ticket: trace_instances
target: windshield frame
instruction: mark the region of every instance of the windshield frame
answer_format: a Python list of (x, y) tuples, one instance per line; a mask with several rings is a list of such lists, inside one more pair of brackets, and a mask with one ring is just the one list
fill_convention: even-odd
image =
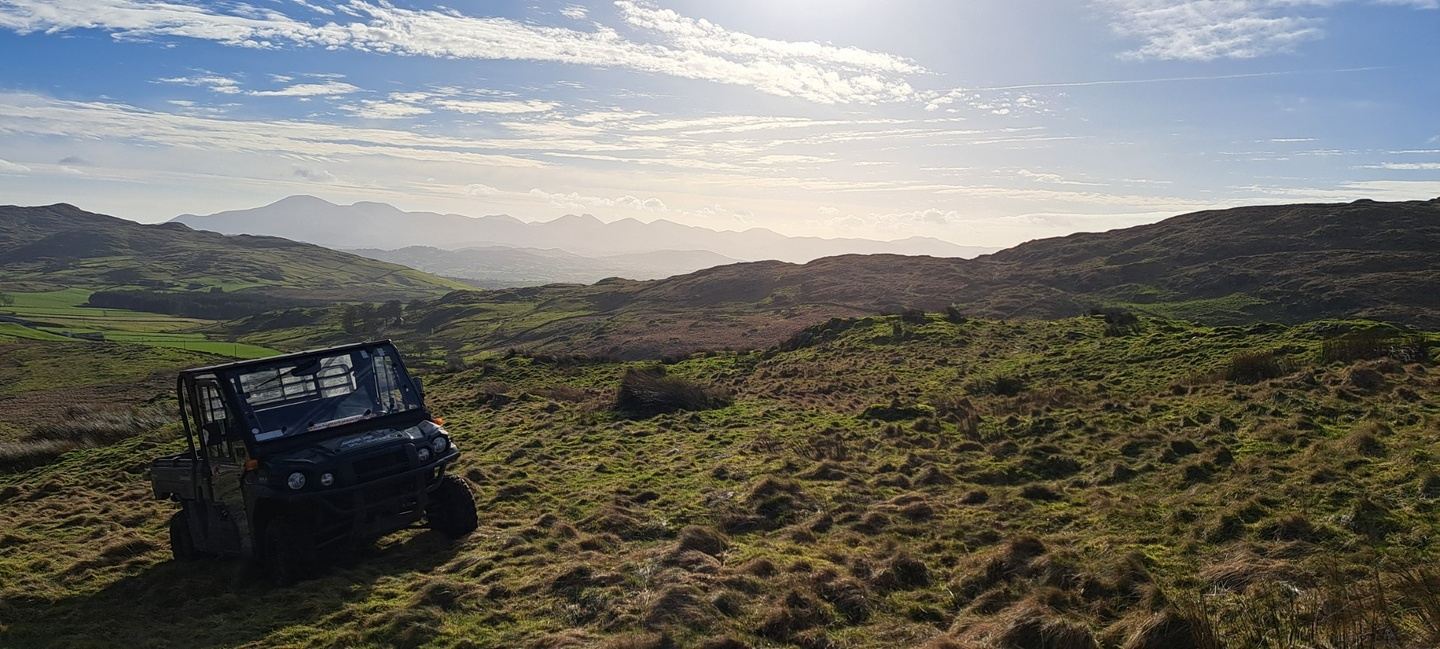
[[(216, 372), (223, 391), (237, 417), (237, 427), (248, 445), (254, 448), (277, 449), (283, 447), (307, 444), (363, 429), (402, 425), (407, 426), (430, 418), (423, 394), (405, 364), (403, 358), (393, 344), (385, 342), (366, 345), (357, 345), (277, 357), (271, 363), (264, 359)], [(258, 438), (257, 432), (263, 434), (265, 422), (244, 396), (240, 386), (240, 376), (254, 374), (268, 369), (300, 367), (309, 362), (342, 355), (349, 356), (363, 351), (372, 362), (375, 357), (384, 355), (389, 358), (395, 373), (395, 388), (399, 390), (406, 402), (413, 402), (415, 407), (395, 412), (356, 417), (344, 417), (324, 422), (318, 426), (307, 426), (307, 430), (291, 432), (270, 439)], [(352, 367), (350, 375), (374, 379), (373, 369), (363, 372)]]

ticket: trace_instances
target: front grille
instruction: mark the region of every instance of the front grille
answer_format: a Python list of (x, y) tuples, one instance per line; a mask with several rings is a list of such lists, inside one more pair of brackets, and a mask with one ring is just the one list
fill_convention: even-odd
[(382, 454), (356, 460), (353, 465), (353, 470), (356, 482), (362, 483), (402, 472), (409, 467), (408, 456), (402, 447)]

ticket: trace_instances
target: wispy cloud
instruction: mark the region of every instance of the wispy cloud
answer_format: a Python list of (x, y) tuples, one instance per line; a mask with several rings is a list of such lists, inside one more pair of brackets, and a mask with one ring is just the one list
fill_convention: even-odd
[(1058, 89), (1086, 87), (1137, 85), (1176, 83), (1202, 81), (1218, 81), (1308, 75), (1339, 74), (1377, 71), (1387, 69), (1380, 66), (1361, 67), (1315, 70), (1298, 70), (1216, 75), (1199, 75), (1151, 78), (1047, 82), (985, 87), (970, 89), (977, 92), (986, 91), (1009, 91), (1039, 89)]
[(915, 92), (904, 77), (924, 70), (913, 61), (887, 53), (811, 42), (774, 40), (734, 31), (640, 1), (622, 0), (616, 3), (627, 26), (650, 38), (645, 41), (630, 40), (611, 27), (595, 26), (593, 30), (537, 25), (501, 17), (468, 16), (453, 10), (420, 10), (358, 0), (337, 6), (356, 21), (309, 22), (273, 9), (244, 5), (197, 5), (151, 0), (0, 0), (0, 27), (23, 33), (98, 29), (123, 39), (192, 38), (251, 48), (309, 46), (439, 58), (541, 61), (626, 69), (753, 88), (761, 92), (825, 103), (870, 103), (911, 99)]

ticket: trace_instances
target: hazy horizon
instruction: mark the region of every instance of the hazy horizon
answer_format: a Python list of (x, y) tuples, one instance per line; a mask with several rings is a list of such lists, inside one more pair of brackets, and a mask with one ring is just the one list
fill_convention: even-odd
[(457, 10), (425, 3), (301, 2), (263, 6), (141, 0), (0, 0), (0, 51), (27, 64), (0, 71), (0, 190), (10, 204), (66, 203), (143, 222), (264, 205), (297, 193), (337, 202), (380, 201), (407, 210), (549, 220), (568, 213), (590, 213), (604, 221), (661, 219), (720, 230), (769, 229), (787, 235), (891, 240), (923, 235), (963, 245), (1002, 247), (1037, 238), (1135, 225), (1190, 211), (1244, 204), (1424, 199), (1440, 195), (1440, 130), (1432, 111), (1440, 101), (1440, 3), (1435, 0), (1098, 0), (1033, 9), (1000, 2), (733, 2), (495, 3)]

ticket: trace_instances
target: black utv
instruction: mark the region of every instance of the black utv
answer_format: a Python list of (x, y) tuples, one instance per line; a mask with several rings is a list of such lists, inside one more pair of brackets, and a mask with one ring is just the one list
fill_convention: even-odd
[(445, 472), (459, 453), (441, 423), (425, 407), (420, 381), (409, 376), (398, 352), (389, 341), (356, 344), (187, 370), (177, 378), (177, 395), (189, 450), (153, 461), (151, 475), (155, 497), (180, 503), (169, 524), (171, 550), (178, 561), (206, 555), (230, 555), (256, 560), (274, 582), (286, 585), (315, 571), (321, 556), (421, 523), (455, 539), (477, 529), (476, 506), (466, 481)]

